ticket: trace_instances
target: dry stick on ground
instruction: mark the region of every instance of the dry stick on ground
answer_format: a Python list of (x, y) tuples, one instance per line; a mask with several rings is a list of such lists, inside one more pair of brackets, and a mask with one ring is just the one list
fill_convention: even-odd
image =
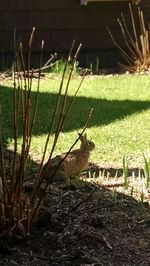
[[(39, 72), (40, 70), (40, 76), (42, 76), (42, 70), (45, 70), (49, 68), (54, 66), (55, 65), (59, 62), (59, 60), (55, 62), (46, 66), (41, 67), (43, 66), (40, 67), (42, 68), (34, 69), (30, 70), (28, 75), (27, 71), (23, 72), (20, 72), (21, 75), (24, 74), (22, 75), (26, 78), (30, 77), (28, 78), (38, 78)], [(36, 73), (38, 75), (33, 75)], [(16, 70), (16, 72), (15, 75), (17, 72)]]
[[(29, 75), (26, 70), (24, 71), (19, 71), (19, 74), (23, 76), (25, 78), (31, 77), (34, 78), (38, 78), (39, 70), (41, 71), (41, 73), (40, 75), (43, 76), (41, 75), (45, 73), (42, 73), (43, 69), (44, 70), (51, 68), (60, 62), (62, 60), (58, 60), (53, 63), (48, 64), (48, 62), (52, 61), (56, 56), (56, 53), (55, 55), (51, 55), (53, 56), (49, 59), (48, 60), (44, 65), (45, 66), (41, 66), (40, 70), (39, 68), (34, 69), (30, 70), (29, 71)], [(18, 73), (17, 69), (14, 73), (14, 71), (12, 71), (12, 68), (10, 69), (0, 73), (0, 76), (5, 78), (5, 76), (6, 75), (7, 75), (6, 77), (9, 76), (11, 76), (15, 74), (16, 76)], [(36, 74), (38, 75), (33, 75)]]
[(59, 60), (53, 63), (50, 62), (55, 59), (57, 55), (55, 52), (54, 56), (53, 54), (44, 65), (43, 67), (41, 63), (39, 67), (40, 68), (34, 69), (33, 68), (33, 73), (38, 73), (39, 75), (39, 71), (41, 74), (41, 71), (49, 68), (53, 66), (57, 63), (59, 62)]
[[(42, 66), (42, 65), (38, 68), (27, 71), (26, 71), (24, 67), (23, 70), (24, 71), (19, 71), (21, 76), (22, 74), (24, 78), (32, 77), (33, 79), (34, 75), (32, 74), (37, 73), (39, 76), (39, 72), (40, 70), (40, 75), (42, 74), (42, 70), (45, 70), (55, 65), (59, 62), (61, 61), (59, 60), (55, 61), (57, 62), (51, 63), (50, 62), (56, 58), (57, 54), (56, 53), (50, 57), (46, 63)], [(8, 70), (3, 73), (3, 74), (8, 73)], [(16, 74), (18, 71), (17, 70), (13, 73)], [(10, 75), (12, 72), (12, 70), (10, 70)], [(44, 42), (43, 39), (42, 42)], [(21, 60), (22, 62), (22, 59)]]
[(43, 67), (47, 67), (51, 61), (57, 57), (57, 53), (53, 53), (55, 54), (51, 54), (51, 56), (48, 60), (44, 65)]

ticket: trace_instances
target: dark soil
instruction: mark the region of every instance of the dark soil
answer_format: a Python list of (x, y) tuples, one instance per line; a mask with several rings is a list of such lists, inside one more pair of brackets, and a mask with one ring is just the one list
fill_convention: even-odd
[[(139, 194), (123, 189), (122, 176), (122, 169), (115, 169), (111, 167), (104, 169), (90, 163), (88, 170), (82, 177), (83, 181), (79, 181), (76, 185), (67, 186), (64, 184), (54, 184), (46, 194), (42, 205), (39, 214), (35, 227), (28, 238), (22, 240), (10, 239), (4, 239), (0, 233), (0, 266), (47, 266), (51, 265), (70, 266), (72, 265), (77, 266), (108, 266), (150, 266), (150, 222), (149, 193), (146, 196), (146, 202), (139, 203)], [(105, 173), (102, 183), (97, 183), (99, 171), (104, 172), (105, 169)], [(6, 149), (5, 156), (9, 162), (12, 160), (13, 153)], [(25, 192), (31, 193), (32, 186), (27, 186), (32, 183), (26, 180)], [(37, 165), (32, 161), (32, 177), (36, 171)], [(128, 171), (129, 176), (133, 171), (138, 174), (139, 170), (135, 168)], [(6, 169), (6, 174), (9, 175), (9, 163)], [(118, 176), (116, 181), (115, 174), (117, 170)], [(91, 179), (87, 176), (90, 171)], [(27, 178), (31, 176), (30, 172)], [(92, 177), (95, 183), (92, 183)], [(140, 185), (138, 180), (138, 187)]]
[(39, 214), (39, 217), (31, 236), (24, 240), (8, 240), (1, 238), (0, 247), (0, 266), (16, 266), (14, 265), (24, 266), (73, 265), (88, 265), (95, 266), (93, 265), (136, 266), (146, 266), (150, 265), (150, 217), (149, 204), (143, 205), (133, 198), (122, 193), (118, 193), (114, 196), (113, 192), (99, 185), (94, 185), (85, 182), (81, 182), (74, 186), (67, 187), (66, 185), (55, 186), (45, 195), (45, 199)]

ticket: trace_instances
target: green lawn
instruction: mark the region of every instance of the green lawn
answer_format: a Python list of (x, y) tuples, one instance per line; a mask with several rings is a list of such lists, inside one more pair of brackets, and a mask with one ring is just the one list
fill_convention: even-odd
[[(122, 166), (122, 156), (127, 154), (131, 164), (140, 164), (143, 159), (142, 154), (148, 151), (150, 146), (150, 77), (145, 75), (141, 76), (135, 75), (121, 75), (119, 76), (101, 76), (97, 78), (92, 76), (86, 78), (73, 105), (69, 116), (66, 121), (57, 146), (56, 154), (68, 150), (71, 144), (76, 140), (78, 131), (79, 133), (87, 118), (88, 112), (94, 107), (93, 115), (88, 127), (87, 132), (88, 136), (95, 142), (96, 148), (91, 156), (91, 160), (102, 165)], [(38, 109), (38, 115), (32, 141), (32, 152), (40, 157), (42, 153), (51, 118), (51, 111), (54, 106), (60, 82), (59, 76), (55, 78), (49, 78), (41, 81)], [(3, 117), (3, 135), (6, 142), (12, 146), (12, 86), (11, 82), (1, 82), (0, 89), (0, 102), (2, 103)], [(81, 79), (77, 78), (71, 81), (69, 95), (72, 96)], [(34, 88), (32, 94), (33, 100), (35, 95), (35, 89)]]

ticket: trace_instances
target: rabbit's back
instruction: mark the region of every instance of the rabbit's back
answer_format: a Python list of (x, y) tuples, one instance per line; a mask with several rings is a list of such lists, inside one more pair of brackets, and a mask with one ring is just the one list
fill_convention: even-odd
[(62, 164), (64, 172), (64, 176), (68, 177), (72, 176), (79, 175), (81, 171), (85, 169), (88, 163), (88, 161), (90, 154), (89, 152), (84, 153), (79, 149), (77, 149), (68, 154), (68, 155), (65, 160), (64, 160)]

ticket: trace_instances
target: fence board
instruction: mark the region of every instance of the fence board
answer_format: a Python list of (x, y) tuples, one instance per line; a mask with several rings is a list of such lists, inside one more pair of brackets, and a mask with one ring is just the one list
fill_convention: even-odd
[[(34, 25), (37, 29), (35, 45), (33, 46), (36, 52), (39, 48), (39, 44), (36, 44), (36, 41), (43, 39), (45, 40), (47, 51), (54, 50), (61, 51), (68, 50), (73, 39), (77, 39), (78, 42), (82, 42), (85, 50), (102, 49), (113, 48), (114, 46), (106, 30), (106, 26), (108, 26), (113, 30), (113, 34), (118, 34), (117, 38), (121, 40), (120, 29), (116, 21), (122, 11), (128, 16), (129, 15), (128, 2), (95, 2), (90, 3), (86, 6), (80, 6), (80, 0), (36, 0), (0, 0), (0, 40), (3, 39), (0, 43), (0, 50), (7, 50), (12, 49), (12, 39), (14, 26), (19, 32), (19, 38), (22, 38), (25, 43), (24, 45), (27, 46), (28, 37)], [(147, 22), (150, 22), (150, 0), (142, 0), (141, 5), (144, 11), (145, 17)], [(10, 45), (6, 43), (10, 41)]]

